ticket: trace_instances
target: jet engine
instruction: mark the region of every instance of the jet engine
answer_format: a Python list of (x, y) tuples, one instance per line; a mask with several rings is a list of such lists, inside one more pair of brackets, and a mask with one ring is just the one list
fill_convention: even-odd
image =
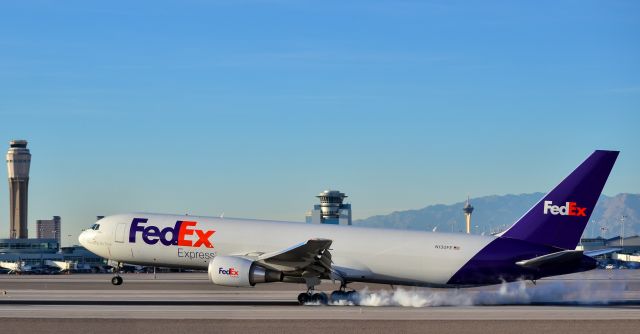
[(209, 262), (208, 271), (209, 278), (213, 283), (218, 285), (240, 287), (249, 286), (253, 286), (258, 283), (278, 282), (282, 281), (283, 276), (282, 272), (268, 269), (257, 264), (253, 261), (249, 259), (237, 256), (217, 256)]

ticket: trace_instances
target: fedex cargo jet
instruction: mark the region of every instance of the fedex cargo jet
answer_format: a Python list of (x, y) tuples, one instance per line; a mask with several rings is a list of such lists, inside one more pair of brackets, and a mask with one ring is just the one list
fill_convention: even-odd
[[(80, 244), (98, 255), (119, 263), (208, 270), (209, 279), (215, 284), (227, 286), (253, 286), (260, 283), (279, 282), (305, 283), (308, 289), (297, 297), (301, 303), (312, 301), (325, 302), (329, 299), (352, 298), (354, 291), (346, 291), (349, 282), (368, 282), (399, 285), (438, 287), (465, 287), (496, 284), (518, 280), (536, 280), (543, 277), (592, 270), (597, 262), (587, 253), (575, 249), (613, 166), (619, 152), (597, 150), (568, 176), (503, 233), (493, 236), (396, 230), (333, 225), (318, 225), (273, 221), (141, 213), (119, 214), (103, 218), (79, 236)], [(324, 279), (338, 280), (342, 286), (329, 297), (324, 293), (314, 293), (314, 288)], [(122, 284), (122, 278), (116, 274), (111, 281), (116, 285)]]

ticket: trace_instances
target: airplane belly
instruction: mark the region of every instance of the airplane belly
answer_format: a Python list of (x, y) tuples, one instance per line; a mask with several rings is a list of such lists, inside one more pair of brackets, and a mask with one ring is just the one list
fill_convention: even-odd
[(452, 276), (493, 239), (489, 238), (477, 238), (463, 241), (460, 237), (453, 235), (440, 236), (436, 235), (432, 238), (419, 238), (406, 240), (369, 252), (340, 252), (340, 239), (331, 247), (336, 250), (332, 252), (334, 263), (338, 271), (342, 271), (350, 280), (357, 281), (403, 282), (408, 284), (425, 285), (446, 285)]

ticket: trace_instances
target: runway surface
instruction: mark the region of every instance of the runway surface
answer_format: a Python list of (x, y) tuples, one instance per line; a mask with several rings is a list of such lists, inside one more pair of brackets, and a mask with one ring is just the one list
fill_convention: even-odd
[[(124, 274), (124, 285), (111, 286), (109, 274), (83, 274), (48, 276), (26, 276), (0, 275), (0, 328), (36, 332), (49, 332), (61, 326), (68, 332), (110, 332), (116, 330), (142, 333), (170, 332), (268, 332), (285, 333), (302, 331), (306, 333), (345, 332), (392, 333), (399, 332), (431, 332), (458, 333), (488, 331), (530, 333), (599, 333), (606, 331), (637, 333), (640, 329), (640, 271), (629, 270), (597, 271), (541, 280), (535, 286), (531, 283), (517, 283), (470, 289), (428, 289), (402, 288), (368, 284), (351, 286), (362, 292), (361, 305), (297, 305), (296, 295), (305, 289), (303, 285), (287, 284), (265, 284), (250, 288), (232, 288), (216, 286), (209, 282), (205, 273), (157, 274)], [(318, 290), (329, 292), (337, 288), (338, 284), (324, 283)]]

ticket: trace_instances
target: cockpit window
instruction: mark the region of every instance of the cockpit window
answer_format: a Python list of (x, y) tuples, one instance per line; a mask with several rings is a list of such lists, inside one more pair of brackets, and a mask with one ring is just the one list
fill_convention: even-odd
[(91, 227), (92, 230), (99, 230), (100, 226), (100, 224), (93, 224)]

